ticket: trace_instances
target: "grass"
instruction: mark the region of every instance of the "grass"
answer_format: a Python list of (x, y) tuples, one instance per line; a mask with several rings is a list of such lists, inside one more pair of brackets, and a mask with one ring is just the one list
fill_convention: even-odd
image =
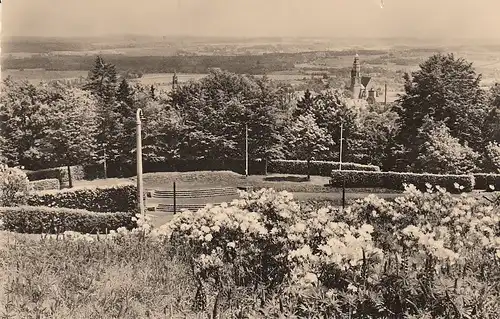
[[(169, 172), (145, 173), (143, 176), (144, 187), (152, 189), (165, 189), (169, 190), (173, 188), (173, 183), (175, 180), (177, 189), (198, 189), (224, 187), (236, 187), (273, 188), (279, 190), (284, 190), (295, 193), (340, 193), (341, 189), (337, 188), (333, 188), (328, 185), (329, 181), (329, 177), (319, 176), (312, 176), (309, 181), (303, 175), (285, 174), (254, 175), (246, 176), (230, 171), (199, 171), (197, 172)], [(136, 182), (136, 177), (123, 179), (119, 178), (112, 178), (89, 181), (74, 181), (74, 187), (82, 187), (112, 185), (125, 182)], [(377, 188), (347, 188), (346, 193), (383, 193), (396, 194), (400, 193), (399, 191)]]
[(165, 246), (146, 242), (131, 241), (120, 244), (100, 242), (91, 245), (51, 239), (37, 240), (27, 237), (16, 235), (10, 243), (4, 245), (0, 253), (1, 257), (0, 315), (4, 318), (165, 318), (200, 318), (197, 314), (192, 313), (190, 309), (190, 301), (193, 297), (193, 279), (186, 264), (181, 261), (182, 256), (168, 250)]

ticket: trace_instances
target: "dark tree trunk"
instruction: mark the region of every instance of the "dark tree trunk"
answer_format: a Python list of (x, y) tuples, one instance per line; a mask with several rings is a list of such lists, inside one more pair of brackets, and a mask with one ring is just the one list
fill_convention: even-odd
[(264, 165), (264, 175), (267, 175), (268, 173), (268, 159), (266, 156)]
[(307, 162), (307, 179), (309, 182), (310, 178), (310, 160), (308, 157)]
[(68, 177), (68, 187), (71, 188), (73, 187), (73, 184), (71, 170), (71, 166), (69, 165), (67, 165)]

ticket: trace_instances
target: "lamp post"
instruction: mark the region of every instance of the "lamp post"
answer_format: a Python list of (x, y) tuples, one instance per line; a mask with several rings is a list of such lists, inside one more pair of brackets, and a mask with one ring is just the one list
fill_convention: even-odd
[(141, 214), (144, 215), (145, 211), (144, 208), (143, 187), (142, 172), (143, 174), (142, 161), (142, 149), (141, 126), (141, 118), (143, 115), (142, 109), (138, 109), (136, 113), (136, 122), (137, 126), (136, 139), (136, 144), (137, 166), (137, 196), (139, 209)]
[(248, 142), (248, 125), (246, 122), (245, 127), (245, 176), (248, 177)]
[[(343, 139), (343, 121), (341, 121), (341, 125), (340, 130), (341, 130), (340, 135), (340, 143), (339, 162), (339, 171), (341, 172), (342, 170), (342, 159)], [(341, 173), (342, 179), (342, 212), (345, 208), (345, 178), (343, 174)]]
[(342, 168), (342, 155), (343, 137), (343, 121), (341, 121), (340, 132), (340, 143), (339, 160), (339, 169), (341, 172)]

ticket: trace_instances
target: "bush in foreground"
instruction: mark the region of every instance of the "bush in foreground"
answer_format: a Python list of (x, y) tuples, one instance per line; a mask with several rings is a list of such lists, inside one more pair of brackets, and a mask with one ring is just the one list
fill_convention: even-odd
[[(139, 227), (129, 232), (123, 229), (104, 237), (104, 241), (88, 243), (88, 236), (71, 236), (76, 242), (40, 244), (42, 263), (47, 267), (60, 267), (48, 264), (48, 251), (60, 244), (62, 252), (77, 246), (83, 256), (99, 255), (99, 261), (83, 261), (92, 272), (60, 268), (62, 278), (73, 276), (71, 281), (61, 281), (57, 286), (70, 285), (74, 292), (71, 296), (89, 296), (72, 303), (61, 294), (54, 295), (49, 288), (35, 300), (27, 298), (33, 295), (29, 289), (10, 289), (17, 293), (16, 300), (29, 300), (31, 308), (40, 308), (52, 298), (59, 300), (54, 308), (69, 310), (93, 309), (92, 314), (103, 316), (128, 317), (167, 316), (227, 318), (429, 318), (498, 318), (500, 314), (500, 285), (496, 284), (500, 275), (500, 226), (499, 207), (466, 195), (452, 196), (440, 187), (421, 192), (411, 185), (400, 198), (391, 203), (371, 195), (342, 212), (334, 208), (311, 209), (299, 206), (287, 192), (279, 193), (269, 190), (242, 194), (242, 198), (221, 206), (207, 207), (195, 213), (187, 211), (175, 216), (170, 223), (158, 229), (151, 228), (144, 218), (137, 221)], [(125, 280), (121, 290), (132, 294), (117, 294), (117, 288), (100, 287), (93, 272), (105, 277), (111, 267), (133, 275), (133, 281)], [(22, 273), (41, 287), (53, 287), (53, 282), (40, 276), (40, 272), (51, 273), (43, 268)], [(135, 292), (142, 290), (148, 292), (160, 285), (165, 293), (163, 301), (156, 296), (139, 304)], [(172, 290), (172, 256), (178, 257), (176, 269), (193, 269), (190, 276), (183, 275)], [(159, 254), (165, 259), (145, 264), (143, 260), (149, 260), (159, 246), (164, 252)], [(115, 255), (126, 246), (128, 259)], [(23, 264), (11, 266), (17, 277)], [(23, 280), (11, 280), (11, 287), (19, 287)], [(178, 301), (165, 308), (165, 302), (172, 300), (173, 295)], [(188, 310), (187, 301), (194, 308)]]
[(475, 179), (475, 189), (483, 190), (487, 190), (491, 191), (496, 190), (500, 190), (500, 174), (475, 173), (473, 175)]
[(3, 165), (0, 169), (0, 206), (13, 206), (25, 203), (27, 197), (31, 191), (31, 186), (28, 179), (26, 175), (22, 170), (15, 168), (10, 168)]
[(335, 187), (342, 187), (344, 182), (346, 187), (368, 187), (404, 190), (404, 185), (413, 184), (420, 190), (425, 191), (429, 185), (435, 185), (443, 187), (448, 191), (456, 193), (465, 192), (469, 192), (473, 190), (475, 181), (473, 175), (449, 175), (427, 174), (392, 172), (374, 172), (352, 171), (339, 171), (333, 170), (331, 174), (330, 184)]
[(47, 179), (32, 181), (30, 183), (31, 186), (34, 191), (58, 190), (60, 189), (60, 182), (58, 179), (54, 178), (52, 179)]
[(136, 226), (132, 213), (99, 213), (82, 210), (64, 208), (46, 207), (20, 206), (18, 207), (0, 207), (0, 220), (2, 221), (4, 229), (20, 233), (27, 233), (38, 234), (43, 233), (56, 234), (60, 234), (66, 231), (72, 231), (91, 234), (99, 233), (103, 234), (121, 227), (132, 228)]
[(75, 209), (81, 209), (96, 212), (132, 212), (136, 211), (137, 205), (136, 190), (136, 186), (128, 183), (127, 184), (108, 186), (101, 186), (81, 188), (64, 189), (59, 191), (50, 191), (40, 192), (29, 196), (27, 202), (28, 206), (37, 206), (60, 207)]

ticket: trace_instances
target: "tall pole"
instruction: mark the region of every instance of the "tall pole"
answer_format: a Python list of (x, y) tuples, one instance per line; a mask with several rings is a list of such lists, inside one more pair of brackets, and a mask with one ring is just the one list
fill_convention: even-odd
[(385, 83), (384, 98), (384, 105), (387, 105), (387, 83)]
[(341, 121), (341, 125), (340, 130), (341, 130), (340, 135), (340, 144), (339, 161), (339, 170), (342, 170), (342, 158), (343, 140), (343, 121)]
[(248, 176), (248, 141), (248, 124), (245, 124), (245, 175)]
[(174, 180), (173, 185), (173, 209), (175, 215), (176, 213), (176, 183)]
[(136, 144), (137, 166), (137, 192), (138, 203), (139, 209), (141, 214), (144, 215), (144, 209), (143, 186), (143, 179), (142, 172), (143, 174), (142, 161), (142, 149), (141, 126), (141, 118), (143, 114), (142, 110), (138, 109), (136, 113), (136, 122), (137, 126), (136, 139)]

